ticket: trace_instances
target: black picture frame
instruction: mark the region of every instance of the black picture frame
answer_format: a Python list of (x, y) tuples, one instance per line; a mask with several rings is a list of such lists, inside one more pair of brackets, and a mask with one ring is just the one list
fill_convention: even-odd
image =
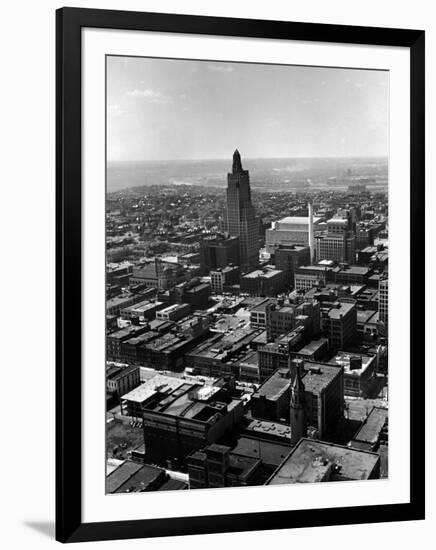
[[(56, 12), (56, 165), (57, 197), (56, 201), (57, 263), (56, 285), (57, 311), (56, 448), (56, 540), (63, 542), (89, 541), (244, 531), (347, 524), (387, 522), (424, 519), (424, 459), (424, 347), (424, 271), (422, 267), (424, 255), (424, 181), (425, 43), (425, 31), (417, 30), (348, 26), (149, 13), (70, 8), (61, 8)], [(76, 457), (81, 453), (81, 408), (77, 397), (81, 395), (81, 331), (82, 301), (81, 154), (81, 31), (83, 27), (278, 39), (406, 47), (410, 49), (411, 74), (410, 85), (411, 128), (410, 133), (411, 246), (410, 421), (410, 502), (382, 505), (189, 517), (91, 523), (82, 523), (82, 471)]]

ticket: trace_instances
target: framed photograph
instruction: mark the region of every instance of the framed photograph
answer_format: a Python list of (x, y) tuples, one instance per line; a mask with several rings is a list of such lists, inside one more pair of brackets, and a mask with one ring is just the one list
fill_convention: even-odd
[(424, 63), (424, 31), (414, 30), (65, 8), (57, 10), (57, 468), (56, 539), (71, 542), (424, 519)]

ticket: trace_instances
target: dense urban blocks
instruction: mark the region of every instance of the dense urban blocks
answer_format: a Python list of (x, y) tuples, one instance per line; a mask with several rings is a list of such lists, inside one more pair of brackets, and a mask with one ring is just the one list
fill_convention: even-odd
[(298, 192), (262, 190), (252, 190), (248, 170), (243, 169), (240, 152), (234, 151), (230, 173), (223, 171), (221, 187), (193, 185), (148, 186), (107, 195), (107, 293), (106, 316), (107, 493), (119, 493), (375, 479), (388, 476), (388, 219), (386, 194), (376, 187), (381, 178), (345, 173), (342, 180), (326, 178), (333, 189), (298, 187)]

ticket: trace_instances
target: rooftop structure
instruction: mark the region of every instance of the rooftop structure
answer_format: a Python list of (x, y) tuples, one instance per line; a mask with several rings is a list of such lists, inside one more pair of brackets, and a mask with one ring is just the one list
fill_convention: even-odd
[(244, 428), (243, 432), (251, 437), (258, 437), (264, 439), (281, 442), (286, 445), (290, 445), (291, 437), (291, 429), (289, 424), (264, 420), (264, 419), (255, 418)]

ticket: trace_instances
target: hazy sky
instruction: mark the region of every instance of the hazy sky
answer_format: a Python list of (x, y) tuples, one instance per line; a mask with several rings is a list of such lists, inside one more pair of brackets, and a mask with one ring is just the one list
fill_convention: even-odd
[(362, 156), (388, 156), (388, 97), (389, 73), (378, 71), (250, 64), (121, 57), (108, 57), (107, 66), (108, 160), (119, 160), (213, 159), (230, 157), (236, 147), (244, 157), (259, 158), (284, 157)]

